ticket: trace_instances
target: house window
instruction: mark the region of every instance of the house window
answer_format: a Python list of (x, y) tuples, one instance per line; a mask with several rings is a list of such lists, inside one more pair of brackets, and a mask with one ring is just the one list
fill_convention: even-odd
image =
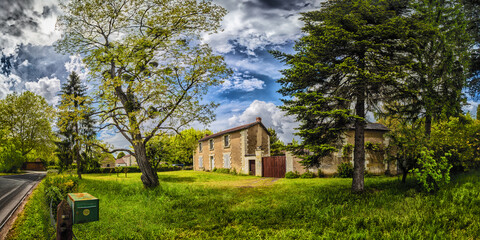
[(211, 138), (209, 142), (210, 146), (210, 150), (213, 150), (214, 148), (214, 140), (212, 139)]
[(214, 156), (210, 156), (210, 169), (213, 170), (214, 168)]
[(199, 143), (199, 152), (202, 152), (202, 143)]
[(201, 155), (199, 158), (199, 167), (202, 168), (203, 168), (203, 158)]
[(230, 153), (225, 153), (223, 154), (224, 168), (229, 168), (227, 169), (231, 168), (231, 164)]
[(230, 135), (225, 135), (224, 138), (224, 147), (229, 147), (230, 145)]

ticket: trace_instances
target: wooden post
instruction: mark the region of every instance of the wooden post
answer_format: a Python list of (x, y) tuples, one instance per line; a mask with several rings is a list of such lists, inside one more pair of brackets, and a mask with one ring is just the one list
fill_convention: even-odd
[(59, 240), (71, 240), (73, 237), (73, 233), (72, 229), (73, 223), (73, 215), (72, 210), (67, 201), (64, 200), (63, 199), (57, 207), (57, 218), (56, 235), (56, 239)]

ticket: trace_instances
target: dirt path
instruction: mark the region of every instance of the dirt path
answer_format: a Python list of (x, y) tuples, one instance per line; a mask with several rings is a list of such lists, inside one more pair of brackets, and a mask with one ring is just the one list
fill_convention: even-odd
[(242, 188), (246, 188), (261, 187), (270, 186), (280, 179), (281, 178), (259, 178), (261, 179), (256, 179), (246, 183), (245, 185), (239, 186), (237, 187)]

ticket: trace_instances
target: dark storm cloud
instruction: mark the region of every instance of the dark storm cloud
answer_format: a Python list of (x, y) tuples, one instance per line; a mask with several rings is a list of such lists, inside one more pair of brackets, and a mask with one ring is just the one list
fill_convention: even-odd
[(41, 78), (46, 77), (56, 77), (62, 81), (67, 78), (68, 73), (66, 72), (65, 63), (69, 61), (69, 57), (67, 56), (56, 53), (52, 46), (35, 46), (28, 44), (30, 45), (19, 45), (17, 52), (14, 56), (15, 59), (13, 63), (14, 73), (20, 77), (23, 82), (27, 82), (36, 81)]
[(306, 7), (310, 5), (312, 3), (308, 3), (311, 1), (303, 0), (258, 0), (258, 3), (265, 7), (272, 8), (287, 10), (298, 10)]
[[(56, 6), (44, 6), (42, 12), (38, 12), (34, 10), (34, 1), (30, 0), (1, 0), (0, 7), (0, 32), (7, 36), (21, 37), (25, 35), (25, 32), (30, 31), (34, 32), (38, 30), (39, 26), (39, 20), (51, 16), (56, 10)], [(0, 47), (6, 44), (5, 39), (0, 39)]]

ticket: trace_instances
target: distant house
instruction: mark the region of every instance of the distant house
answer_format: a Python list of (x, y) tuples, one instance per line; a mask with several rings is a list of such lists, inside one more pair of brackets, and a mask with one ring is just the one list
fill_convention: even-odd
[(101, 168), (111, 168), (115, 167), (115, 159), (112, 157), (105, 157), (104, 159), (100, 161), (100, 164)]
[[(259, 176), (270, 177), (284, 177), (286, 172), (296, 172), (302, 173), (309, 171), (316, 173), (320, 169), (323, 174), (331, 175), (336, 173), (339, 165), (343, 162), (353, 162), (354, 128), (350, 128), (345, 134), (340, 147), (337, 151), (324, 158), (320, 159), (320, 168), (315, 167), (307, 170), (300, 162), (302, 159), (287, 151), (285, 156), (278, 156), (270, 157), (269, 133), (261, 121), (261, 118), (257, 118), (256, 122), (251, 123), (222, 131), (212, 135), (208, 135), (198, 141), (198, 145), (193, 158), (194, 170), (206, 170), (210, 171), (216, 168), (226, 168), (242, 173)], [(366, 159), (365, 164), (365, 168), (369, 173), (379, 175), (387, 173), (392, 174), (397, 174), (397, 167), (396, 162), (387, 162), (385, 149), (388, 144), (388, 139), (384, 135), (390, 130), (382, 124), (376, 123), (367, 123), (365, 127)], [(351, 151), (344, 151), (344, 148), (349, 149)]]
[(210, 135), (208, 135), (198, 141), (198, 145), (193, 158), (194, 170), (207, 170), (211, 171), (215, 168), (225, 168), (233, 170), (240, 173), (262, 176), (262, 157), (270, 156), (270, 134), (267, 129), (263, 124), (259, 116), (255, 122), (229, 129)]
[(131, 155), (126, 155), (121, 158), (120, 158), (115, 161), (115, 164), (118, 168), (118, 166), (138, 166), (137, 162), (135, 157)]
[[(389, 139), (385, 137), (385, 134), (390, 131), (387, 127), (379, 123), (366, 123), (364, 136), (366, 145), (365, 168), (371, 174), (379, 175), (387, 173), (392, 174), (397, 174), (397, 167), (396, 162), (390, 162), (386, 161), (386, 153), (385, 149), (389, 142)], [(342, 148), (326, 157), (322, 158), (320, 161), (320, 167), (316, 168), (305, 169), (303, 165), (299, 162), (301, 159), (293, 155), (289, 152), (286, 153), (286, 172), (295, 171), (302, 173), (306, 172), (307, 170), (312, 172), (317, 173), (320, 168), (323, 174), (331, 175), (336, 173), (339, 165), (343, 162), (351, 162), (353, 165), (353, 151), (355, 130), (352, 126), (345, 134), (342, 144)], [(348, 145), (351, 147), (351, 152), (347, 154), (344, 153), (343, 148)]]
[(127, 166), (127, 165), (123, 159), (121, 158), (116, 160), (115, 161), (115, 167), (122, 167)]

